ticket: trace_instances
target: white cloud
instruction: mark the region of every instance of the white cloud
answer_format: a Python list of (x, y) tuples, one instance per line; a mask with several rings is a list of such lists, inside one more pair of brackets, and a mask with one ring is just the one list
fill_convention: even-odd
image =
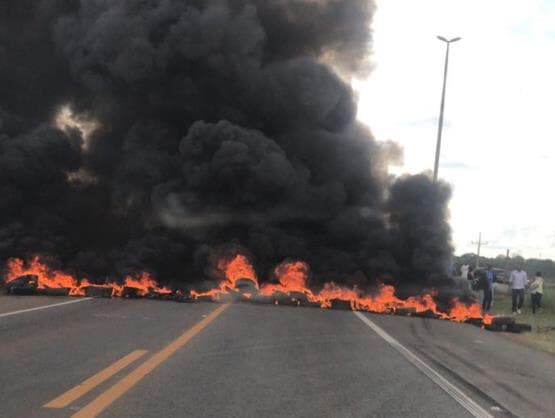
[[(408, 0), (378, 0), (378, 9), (374, 23), (374, 71), (368, 80), (353, 82), (360, 95), (359, 118), (370, 126), (379, 140), (393, 139), (401, 144), (405, 151), (405, 172), (418, 172), (430, 169), (433, 165), (444, 57), (444, 44), (435, 39), (436, 35), (464, 37), (451, 48), (440, 176), (454, 186), (454, 196), (451, 206), (455, 242), (458, 252), (472, 251), (474, 247), (468, 244), (481, 232), (498, 246), (517, 249), (525, 256), (555, 256), (552, 244), (555, 227), (555, 218), (551, 213), (555, 203), (555, 193), (550, 192), (551, 180), (555, 178), (555, 127), (551, 121), (555, 105), (555, 25), (555, 2), (535, 0), (423, 0), (416, 2)], [(499, 249), (485, 247), (484, 253), (498, 254)], [(519, 233), (513, 236), (503, 233), (512, 227)]]

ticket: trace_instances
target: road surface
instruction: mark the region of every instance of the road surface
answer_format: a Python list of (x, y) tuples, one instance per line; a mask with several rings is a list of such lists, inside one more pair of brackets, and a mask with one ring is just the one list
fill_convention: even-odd
[(290, 417), (447, 417), (494, 416), (553, 417), (555, 409), (555, 357), (518, 345), (499, 335), (471, 326), (441, 321), (315, 309), (237, 304), (228, 305), (204, 303), (188, 304), (146, 300), (120, 300), (0, 296), (0, 417)]

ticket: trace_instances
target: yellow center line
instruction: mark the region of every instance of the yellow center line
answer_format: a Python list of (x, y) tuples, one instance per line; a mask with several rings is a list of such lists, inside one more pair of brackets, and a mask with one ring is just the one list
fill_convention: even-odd
[(96, 374), (92, 376), (63, 394), (44, 405), (47, 408), (64, 408), (102, 383), (147, 353), (147, 350), (135, 350)]
[(93, 418), (97, 416), (107, 408), (115, 401), (128, 391), (149, 373), (174, 354), (179, 349), (185, 345), (195, 336), (213, 321), (231, 305), (225, 304), (214, 310), (203, 319), (197, 323), (176, 339), (151, 357), (96, 398), (71, 417), (74, 418)]

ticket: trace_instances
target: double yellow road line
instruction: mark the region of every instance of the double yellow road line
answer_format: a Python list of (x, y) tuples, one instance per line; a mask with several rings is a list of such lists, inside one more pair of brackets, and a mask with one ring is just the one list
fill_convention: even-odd
[[(229, 304), (225, 304), (212, 311), (208, 315), (169, 344), (149, 358), (73, 415), (72, 418), (92, 418), (97, 416), (128, 391), (149, 373), (170, 357), (178, 350), (184, 346), (229, 307)], [(135, 350), (96, 374), (44, 405), (47, 408), (65, 408), (73, 402), (86, 394), (146, 354), (147, 350)]]

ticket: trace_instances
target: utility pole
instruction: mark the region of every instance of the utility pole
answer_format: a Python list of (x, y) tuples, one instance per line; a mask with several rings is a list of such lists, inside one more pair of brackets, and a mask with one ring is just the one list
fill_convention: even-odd
[[(510, 257), (510, 249), (507, 249), (505, 262), (504, 271), (505, 269), (505, 274), (509, 274), (508, 272)], [(507, 278), (508, 280), (508, 277)]]
[(476, 259), (475, 268), (478, 269), (479, 267), (480, 256), (481, 246), (483, 245), (487, 245), (490, 243), (488, 242), (482, 242), (482, 234), (480, 231), (479, 236), (479, 238), (477, 242), (474, 241), (470, 243), (477, 246), (477, 255)]
[(458, 37), (450, 39), (449, 40), (441, 36), (437, 36), (438, 39), (446, 43), (446, 51), (444, 69), (443, 85), (442, 92), (439, 118), (437, 139), (435, 157), (433, 179), (435, 183), (438, 178), (438, 174), (439, 162), (441, 147), (441, 141), (443, 125), (444, 108), (445, 104), (446, 85), (448, 68), (449, 52), (449, 48), (451, 43), (459, 41), (462, 38)]

